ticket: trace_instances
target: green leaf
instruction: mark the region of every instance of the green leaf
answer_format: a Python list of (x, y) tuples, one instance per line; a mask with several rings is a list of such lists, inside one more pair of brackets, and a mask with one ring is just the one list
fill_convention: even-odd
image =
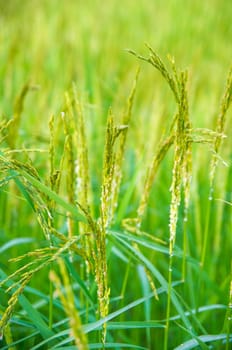
[[(129, 348), (140, 350), (148, 350), (147, 348), (139, 346), (133, 344), (117, 343), (105, 343), (104, 346), (105, 350), (107, 348), (111, 348), (115, 349), (118, 348), (122, 349)], [(89, 344), (88, 346), (89, 350), (100, 349), (102, 349), (102, 343), (96, 343), (94, 344)], [(69, 346), (65, 347), (55, 347), (50, 350), (54, 350), (52, 349), (60, 350), (77, 350), (76, 346)]]
[[(222, 304), (211, 304), (213, 305), (203, 306), (199, 307), (196, 312), (196, 309), (193, 309), (190, 311), (185, 312), (186, 317), (187, 316), (190, 316), (204, 312), (210, 311), (213, 310), (226, 310), (227, 308), (227, 306)], [(176, 315), (169, 318), (171, 319), (169, 320), (173, 321), (177, 320), (181, 318), (180, 315)], [(162, 322), (166, 322), (166, 319), (162, 319)]]
[(134, 175), (127, 184), (126, 190), (122, 192), (122, 198), (120, 198), (118, 210), (117, 208), (117, 214), (115, 218), (116, 222), (116, 224), (120, 224), (123, 218), (127, 212), (127, 208), (129, 207), (129, 203), (130, 203), (133, 192), (136, 186), (136, 184), (138, 177), (138, 171), (136, 171), (135, 170)]
[[(34, 203), (25, 186), (20, 180), (19, 177), (15, 176), (14, 175), (14, 180), (18, 188), (22, 194), (33, 210), (34, 212), (35, 210), (35, 208)], [(9, 170), (10, 175), (11, 174), (15, 174), (15, 171)]]
[[(148, 295), (144, 297), (138, 299), (132, 302), (124, 307), (119, 309), (105, 317), (97, 321), (83, 326), (84, 331), (86, 334), (91, 332), (97, 330), (101, 329), (102, 325), (114, 318), (131, 309), (139, 305), (144, 302), (150, 298), (154, 297), (154, 293), (153, 292)], [(65, 336), (65, 337), (66, 338), (56, 345), (56, 347), (65, 345), (73, 340), (73, 337), (69, 336), (70, 334), (70, 329), (68, 329), (58, 333), (50, 338), (43, 341), (32, 348), (31, 350), (34, 350), (38, 349), (43, 345), (50, 341), (57, 339), (57, 338)], [(157, 290), (157, 294), (162, 294), (165, 290), (164, 288), (160, 288)], [(152, 321), (150, 322), (154, 322), (154, 324), (158, 325), (158, 323), (156, 322)], [(160, 327), (165, 327), (162, 325), (160, 325)], [(174, 284), (176, 284), (175, 281)]]
[[(108, 316), (90, 324), (88, 324), (83, 326), (85, 333), (88, 333), (94, 330), (95, 330), (99, 329), (102, 325), (114, 318), (131, 309), (139, 305), (149, 299), (153, 297), (154, 297), (154, 293), (152, 292), (147, 295), (147, 296), (140, 298), (135, 301), (134, 301), (114, 312), (109, 314)], [(160, 288), (157, 290), (157, 294), (160, 294), (164, 292), (165, 290), (164, 288)]]
[(148, 248), (164, 254), (169, 255), (169, 249), (166, 247), (156, 243), (153, 241), (143, 237), (144, 236), (134, 235), (133, 234), (126, 232), (127, 233), (118, 232), (110, 230), (109, 232), (115, 237), (119, 237), (127, 240), (128, 241), (132, 241), (142, 245)]
[[(199, 340), (204, 343), (212, 342), (220, 340), (224, 340), (227, 339), (228, 334), (220, 334), (216, 335), (203, 335), (198, 337)], [(192, 339), (180, 345), (173, 350), (189, 350), (194, 348), (199, 345), (198, 341), (196, 339)], [(229, 341), (232, 342), (232, 337), (230, 337)]]
[[(139, 346), (133, 344), (117, 343), (106, 343), (105, 345), (104, 343), (104, 348), (110, 348), (117, 349), (115, 348), (120, 347), (121, 349), (128, 348), (136, 349), (141, 350), (148, 350), (147, 348)], [(90, 344), (89, 347), (90, 350), (97, 349), (102, 349), (102, 344), (98, 343), (96, 344)]]
[(48, 337), (49, 337), (54, 334), (48, 326), (44, 321), (41, 316), (39, 312), (34, 308), (27, 298), (23, 295), (22, 294), (19, 298), (19, 302), (20, 304), (26, 312), (28, 316), (31, 320), (35, 326), (39, 331), (43, 338), (45, 339)]
[[(18, 178), (19, 174), (29, 181), (35, 188), (47, 196), (73, 215), (74, 218), (79, 221), (87, 222), (86, 218), (78, 212), (78, 211), (77, 207), (76, 207), (71, 204), (70, 204), (63, 199), (57, 194), (39, 180), (24, 170), (19, 167), (17, 167), (17, 171), (10, 168), (8, 170), (9, 173), (13, 178), (16, 183), (16, 184), (24, 196), (29, 202), (32, 207), (34, 208), (34, 204), (25, 188), (25, 187)], [(0, 151), (0, 156), (4, 163), (8, 164), (9, 160), (8, 159), (4, 157), (4, 153)]]
[[(130, 244), (123, 239), (117, 236), (115, 236), (121, 243), (123, 245), (127, 247), (128, 251), (132, 252), (135, 258), (137, 258), (139, 262), (143, 264), (154, 276), (159, 282), (164, 290), (168, 292), (168, 284), (164, 277), (162, 275), (155, 267), (143, 254)], [(173, 289), (172, 288), (171, 296), (171, 300), (182, 320), (187, 329), (192, 329), (192, 325), (186, 316), (182, 306), (177, 297)]]
[(24, 237), (22, 238), (16, 238), (9, 241), (2, 246), (0, 248), (0, 253), (2, 253), (7, 250), (15, 246), (17, 246), (23, 244), (31, 243), (32, 242), (36, 240), (33, 238), (28, 237)]
[[(118, 232), (110, 230), (109, 232), (115, 237), (120, 237), (126, 239), (126, 240), (135, 242), (145, 247), (150, 249), (164, 254), (169, 255), (169, 248), (168, 248), (157, 243), (142, 236), (136, 235), (126, 232), (127, 233)], [(181, 249), (177, 247), (175, 247), (174, 254), (175, 257), (181, 258), (183, 257), (183, 253)], [(187, 261), (199, 266), (199, 262), (191, 257), (187, 256), (189, 257), (186, 257)]]
[(80, 277), (76, 270), (75, 270), (73, 265), (70, 263), (69, 259), (65, 259), (66, 264), (68, 269), (72, 276), (80, 286), (80, 287), (85, 295), (88, 299), (92, 306), (94, 306), (94, 302), (92, 297), (87, 288), (84, 282)]
[[(16, 345), (17, 345), (30, 339), (32, 339), (38, 335), (40, 333), (37, 331), (35, 332), (34, 332), (27, 336), (23, 337), (16, 341), (12, 342), (12, 343), (1, 348), (1, 350), (13, 349), (15, 346)], [(17, 349), (21, 349), (21, 347), (17, 347)]]
[(164, 328), (166, 327), (162, 324), (158, 323), (155, 321), (125, 321), (123, 322), (111, 322), (107, 323), (107, 330), (112, 330), (131, 329), (136, 329), (153, 328)]
[(74, 206), (70, 204), (63, 199), (57, 194), (53, 191), (47, 186), (37, 179), (25, 171), (21, 169), (17, 169), (18, 172), (24, 177), (36, 188), (58, 204), (73, 215), (74, 218), (79, 221), (87, 222), (86, 218), (78, 212), (78, 209)]
[[(33, 325), (37, 328), (43, 338), (46, 339), (54, 335), (54, 333), (48, 326), (43, 319), (40, 314), (32, 305), (27, 298), (23, 295), (21, 295), (18, 300), (20, 305), (27, 314), (28, 318), (32, 321)], [(8, 276), (4, 273), (4, 271), (0, 269), (0, 274), (2, 279), (4, 279)], [(8, 281), (7, 285), (9, 286), (14, 283), (12, 281)]]
[[(147, 277), (144, 266), (140, 265), (139, 265), (137, 269), (138, 270), (138, 274), (141, 282), (141, 286), (143, 293), (144, 296), (148, 294), (151, 290), (148, 278)], [(148, 321), (151, 319), (151, 301), (150, 299), (144, 302), (144, 310), (145, 320)], [(150, 344), (151, 346), (151, 337), (150, 330), (151, 329), (147, 328), (146, 333), (147, 340), (147, 344)]]

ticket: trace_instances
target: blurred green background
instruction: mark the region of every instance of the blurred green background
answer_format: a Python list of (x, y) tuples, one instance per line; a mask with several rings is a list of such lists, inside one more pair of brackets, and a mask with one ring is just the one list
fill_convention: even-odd
[[(125, 0), (121, 3), (115, 0), (111, 0), (104, 4), (100, 1), (93, 0), (77, 1), (79, 0), (57, 1), (53, 0), (29, 1), (10, 0), (1, 2), (0, 16), (1, 20), (1, 49), (0, 53), (1, 69), (1, 80), (0, 91), (6, 112), (9, 108), (10, 102), (21, 84), (29, 79), (41, 86), (41, 92), (37, 97), (40, 101), (37, 106), (53, 109), (57, 104), (59, 94), (68, 87), (71, 81), (75, 80), (82, 89), (88, 93), (91, 101), (100, 100), (102, 104), (108, 106), (117, 95), (123, 94), (126, 87), (125, 83), (134, 73), (136, 62), (124, 49), (130, 48), (140, 53), (145, 53), (144, 43), (147, 42), (163, 57), (169, 53), (175, 57), (179, 66), (189, 68), (191, 75), (191, 83), (196, 91), (195, 96), (203, 99), (206, 95), (210, 109), (222, 85), (224, 76), (231, 62), (232, 9), (230, 0), (182, 1), (141, 0), (135, 1)], [(139, 103), (146, 105), (148, 96), (149, 98), (158, 84), (150, 67), (143, 75), (142, 95), (144, 99)]]
[[(94, 140), (94, 145), (98, 145), (99, 133), (94, 131), (104, 129), (108, 109), (111, 105), (115, 114), (119, 115), (124, 107), (138, 64), (142, 66), (135, 105), (134, 126), (131, 139), (132, 147), (145, 147), (148, 157), (152, 154), (157, 137), (166, 130), (168, 121), (174, 110), (174, 102), (170, 91), (158, 73), (146, 63), (142, 63), (124, 50), (129, 48), (144, 55), (148, 55), (144, 43), (148, 43), (165, 59), (168, 54), (175, 57), (177, 66), (189, 70), (189, 93), (191, 117), (195, 127), (213, 127), (228, 69), (231, 63), (232, 12), (230, 0), (184, 1), (178, 0), (160, 1), (143, 0), (135, 1), (125, 0), (121, 3), (115, 0), (111, 0), (104, 4), (100, 1), (56, 0), (28, 1), (10, 0), (1, 2), (0, 21), (0, 77), (1, 113), (9, 118), (13, 112), (13, 104), (23, 85), (29, 81), (33, 84), (38, 85), (39, 89), (26, 98), (24, 116), (22, 120), (22, 142), (30, 144), (31, 134), (39, 138), (46, 135), (48, 131), (48, 120), (51, 114), (59, 112), (62, 108), (64, 92), (75, 82), (85, 104), (85, 111), (91, 132), (90, 139)], [(32, 124), (37, 126), (31, 129)]]

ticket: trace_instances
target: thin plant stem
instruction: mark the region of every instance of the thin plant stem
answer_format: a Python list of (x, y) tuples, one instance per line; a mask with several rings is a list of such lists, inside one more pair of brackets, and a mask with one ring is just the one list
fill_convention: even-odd
[(210, 190), (210, 195), (208, 199), (207, 207), (206, 212), (206, 217), (205, 224), (204, 235), (202, 251), (201, 256), (201, 260), (200, 262), (202, 270), (204, 268), (206, 255), (208, 245), (209, 233), (210, 220), (211, 216), (212, 204), (212, 195)]
[(204, 233), (203, 243), (201, 255), (200, 266), (200, 273), (198, 283), (198, 294), (197, 298), (196, 307), (198, 310), (200, 297), (199, 293), (201, 292), (203, 279), (203, 274), (205, 263), (206, 254), (208, 245), (209, 235), (210, 220), (211, 216), (212, 204), (212, 192), (210, 189), (210, 195), (207, 203), (206, 214), (205, 226)]
[[(51, 280), (49, 282), (49, 328), (52, 329), (53, 321), (53, 284)], [(51, 272), (53, 267), (51, 266), (54, 264), (51, 264), (50, 267), (50, 272)]]
[(188, 246), (187, 233), (187, 223), (186, 218), (187, 220), (186, 216), (184, 219), (183, 234), (183, 251), (182, 268), (182, 280), (185, 281), (186, 275), (186, 259)]
[(170, 320), (171, 302), (172, 283), (172, 273), (173, 259), (173, 255), (172, 252), (169, 256), (169, 264), (168, 275), (168, 279), (167, 298), (167, 302), (166, 317), (166, 321), (164, 337), (164, 350), (167, 350), (168, 348), (168, 340), (169, 330)]

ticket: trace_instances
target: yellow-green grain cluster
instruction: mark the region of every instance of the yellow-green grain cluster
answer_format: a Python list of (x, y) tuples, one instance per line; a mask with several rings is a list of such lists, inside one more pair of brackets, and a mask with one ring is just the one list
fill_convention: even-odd
[(82, 328), (81, 318), (80, 317), (77, 308), (76, 308), (74, 295), (69, 277), (68, 278), (68, 273), (64, 263), (62, 259), (58, 259), (58, 263), (60, 271), (62, 277), (62, 281), (54, 271), (50, 271), (50, 279), (54, 284), (58, 295), (63, 305), (64, 309), (66, 313), (69, 318), (70, 330), (70, 336), (73, 336), (76, 345), (78, 349), (83, 350), (88, 350), (87, 339)]
[(222, 142), (224, 134), (226, 119), (226, 115), (231, 103), (232, 99), (232, 67), (231, 67), (228, 75), (227, 82), (224, 94), (221, 101), (219, 114), (217, 120), (216, 132), (217, 134), (215, 138), (213, 148), (214, 154), (211, 163), (210, 180), (211, 186), (211, 190), (212, 192), (216, 168), (218, 163), (219, 156), (218, 153), (220, 149)]
[(191, 146), (192, 142), (190, 133), (191, 129), (191, 124), (189, 119), (187, 89), (187, 72), (183, 71), (179, 73), (176, 68), (174, 58), (168, 57), (171, 64), (172, 71), (170, 73), (169, 71), (164, 63), (151, 47), (147, 45), (150, 52), (149, 58), (147, 58), (137, 54), (133, 51), (128, 51), (140, 59), (149, 63), (159, 71), (168, 84), (174, 96), (177, 106), (177, 111), (173, 118), (170, 134), (164, 141), (161, 141), (157, 151), (148, 169), (142, 198), (138, 210), (138, 219), (137, 224), (140, 224), (143, 215), (147, 205), (148, 199), (155, 176), (159, 166), (171, 145), (174, 144), (174, 161), (172, 177), (171, 192), (170, 220), (169, 224), (170, 234), (170, 255), (172, 254), (175, 241), (178, 212), (178, 208), (180, 204), (181, 196), (181, 186), (183, 183), (185, 198), (185, 207), (187, 211), (189, 199), (191, 174), (192, 173)]

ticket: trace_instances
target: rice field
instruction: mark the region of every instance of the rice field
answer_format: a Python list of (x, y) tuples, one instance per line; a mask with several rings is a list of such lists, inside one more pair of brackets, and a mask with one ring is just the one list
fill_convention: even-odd
[(232, 339), (232, 235), (232, 142), (230, 130), (232, 111), (232, 62), (231, 58), (232, 6), (230, 0), (182, 1), (140, 0), (119, 2), (111, 0), (104, 4), (97, 0), (46, 0), (0, 1), (0, 201), (0, 348), (4, 350), (28, 349), (33, 350), (139, 349), (144, 350), (231, 349)]

